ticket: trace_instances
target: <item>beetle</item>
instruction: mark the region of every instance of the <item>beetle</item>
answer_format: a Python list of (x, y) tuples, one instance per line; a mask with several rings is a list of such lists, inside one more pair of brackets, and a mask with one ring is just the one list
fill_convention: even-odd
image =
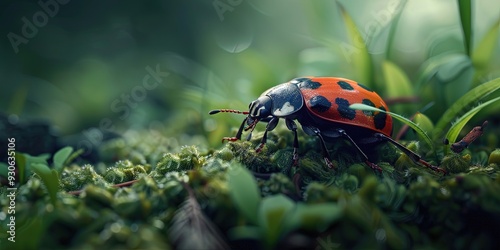
[(383, 142), (390, 142), (411, 158), (414, 162), (419, 163), (437, 172), (447, 173), (446, 171), (425, 161), (417, 154), (391, 138), (393, 124), (391, 116), (383, 112), (364, 111), (351, 109), (349, 105), (355, 103), (361, 103), (378, 108), (385, 111), (389, 110), (387, 105), (377, 93), (362, 84), (352, 80), (336, 77), (306, 77), (304, 78), (296, 78), (268, 89), (258, 99), (251, 102), (248, 111), (242, 111), (231, 109), (220, 109), (209, 111), (210, 115), (223, 112), (247, 115), (244, 119), (234, 137), (224, 137), (222, 141), (234, 141), (241, 140), (242, 132), (250, 130), (247, 140), (251, 138), (251, 134), (258, 122), (267, 122), (266, 129), (255, 151), (260, 152), (266, 143), (268, 132), (273, 130), (277, 126), (280, 119), (284, 119), (288, 129), (294, 133), (293, 148), (293, 165), (298, 165), (298, 144), (296, 120), (302, 127), (302, 129), (307, 135), (316, 136), (319, 140), (325, 164), (330, 168), (334, 168), (325, 141), (334, 141), (339, 138), (349, 141), (364, 160), (369, 167), (377, 171), (381, 171), (380, 167), (371, 162), (363, 150)]

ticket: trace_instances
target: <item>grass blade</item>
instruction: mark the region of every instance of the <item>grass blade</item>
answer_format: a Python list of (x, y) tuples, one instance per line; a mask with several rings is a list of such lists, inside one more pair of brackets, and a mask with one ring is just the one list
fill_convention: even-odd
[(466, 93), (465, 95), (460, 98), (452, 105), (451, 105), (436, 124), (435, 128), (432, 134), (433, 139), (438, 139), (446, 126), (452, 122), (456, 117), (468, 107), (473, 104), (482, 99), (496, 90), (500, 89), (500, 77), (480, 85)]
[[(445, 138), (446, 138), (452, 143), (456, 141), (460, 132), (469, 120), (482, 109), (487, 106), (495, 102), (500, 100), (500, 96), (496, 98), (492, 99), (472, 109), (468, 112), (459, 118), (451, 127), (448, 131)], [(444, 152), (446, 155), (450, 146), (450, 145), (445, 145)]]
[(416, 124), (410, 120), (398, 114), (386, 111), (367, 105), (359, 103), (355, 103), (350, 105), (349, 108), (357, 110), (374, 111), (382, 112), (386, 113), (390, 115), (394, 118), (414, 129), (419, 136), (421, 138), (428, 144), (432, 151), (434, 147), (431, 139), (430, 138), (423, 129), (422, 129)]
[(465, 50), (467, 55), (471, 56), (472, 30), (472, 19), (471, 0), (458, 0), (459, 14), (460, 12), (461, 27), (463, 32), (464, 38), (463, 37), (464, 41)]
[(386, 59), (388, 59), (392, 58), (392, 53), (394, 46), (394, 42), (396, 35), (395, 36), (398, 22), (399, 24), (399, 20), (401, 16), (401, 14), (405, 8), (407, 1), (408, 0), (403, 0), (400, 2), (401, 6), (399, 11), (393, 19), (390, 25), (391, 25), (390, 28), (387, 42), (386, 53)]
[(342, 49), (347, 60), (347, 62), (352, 63), (352, 67), (358, 70), (358, 75), (357, 80), (370, 87), (370, 83), (372, 82), (372, 69), (371, 58), (366, 45), (366, 41), (363, 40), (363, 36), (359, 31), (351, 16), (346, 11), (344, 7), (337, 1), (337, 5), (338, 5), (347, 30), (347, 33), (351, 44), (341, 43)]
[(494, 53), (500, 28), (500, 17), (489, 30), (479, 43), (474, 50), (472, 54), (472, 61), (474, 66), (479, 69), (486, 67), (491, 59)]

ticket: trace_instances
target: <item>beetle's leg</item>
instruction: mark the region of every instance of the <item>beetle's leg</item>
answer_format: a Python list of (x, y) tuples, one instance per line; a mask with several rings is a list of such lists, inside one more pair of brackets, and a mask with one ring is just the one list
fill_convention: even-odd
[(407, 148), (393, 139), (385, 135), (380, 133), (376, 133), (375, 136), (380, 139), (387, 141), (393, 144), (394, 145), (404, 153), (411, 159), (415, 162), (423, 165), (429, 168), (434, 171), (439, 172), (446, 174), (446, 171), (443, 169), (433, 165), (424, 160), (417, 154)]
[(268, 123), (266, 126), (266, 128), (263, 136), (259, 145), (255, 149), (257, 153), (260, 152), (266, 143), (267, 139), (267, 135), (268, 131), (272, 131), (277, 125), (279, 121), (279, 117), (273, 117)]
[(310, 129), (311, 129), (314, 134), (319, 138), (322, 150), (323, 157), (325, 162), (328, 167), (332, 169), (334, 166), (330, 159), (332, 159), (331, 158), (322, 135), (321, 136), (321, 132), (318, 128), (312, 127), (307, 128)]
[[(293, 120), (289, 119), (285, 119), (286, 124), (287, 128), (293, 132), (294, 134), (293, 148), (292, 165), (289, 165), (286, 170), (287, 175), (290, 171), (292, 166), (297, 166), (299, 161), (298, 150), (299, 145), (298, 140), (297, 126), (295, 122)], [(301, 198), (300, 185), (299, 185), (301, 178), (299, 172), (296, 172), (293, 176), (293, 181), (297, 195)]]
[(359, 153), (361, 154), (364, 159), (366, 164), (371, 168), (380, 172), (382, 172), (382, 170), (379, 166), (374, 163), (371, 162), (367, 156), (361, 149), (347, 133), (342, 129), (336, 129), (337, 132), (342, 136), (351, 142)]
[(293, 156), (292, 158), (293, 162), (293, 166), (299, 165), (298, 164), (299, 157), (298, 154), (298, 149), (299, 145), (298, 140), (297, 126), (294, 121), (290, 119), (287, 119), (285, 120), (287, 128), (293, 132), (294, 133), (293, 150)]
[(236, 141), (241, 139), (242, 132), (244, 128), (245, 124), (247, 120), (247, 117), (245, 117), (245, 118), (240, 126), (236, 135), (234, 136), (236, 137), (224, 137), (222, 138), (222, 142), (227, 141)]

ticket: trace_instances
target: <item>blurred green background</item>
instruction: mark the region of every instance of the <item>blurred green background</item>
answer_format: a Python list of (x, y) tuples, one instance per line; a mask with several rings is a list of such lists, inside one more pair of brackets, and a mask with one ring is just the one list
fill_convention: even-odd
[[(500, 76), (500, 49), (498, 35), (500, 15), (500, 2), (496, 0), (472, 1), (471, 50), (466, 51), (457, 1), (451, 0), (432, 1), (362, 0), (337, 1), (233, 0), (208, 1), (194, 0), (172, 1), (116, 1), (43, 0), (39, 1), (1, 0), (0, 5), (0, 84), (0, 110), (8, 116), (11, 123), (16, 123), (18, 119), (47, 119), (55, 125), (62, 135), (77, 134), (91, 127), (122, 133), (137, 129), (159, 129), (168, 135), (178, 137), (182, 144), (193, 143), (192, 138), (212, 146), (220, 145), (220, 137), (230, 134), (242, 117), (230, 114), (208, 117), (208, 111), (217, 108), (244, 109), (266, 89), (299, 76), (339, 76), (359, 81), (375, 89), (385, 98), (419, 95), (420, 101), (409, 108), (395, 108), (396, 112), (410, 116), (431, 102), (435, 104), (424, 111), (434, 122), (449, 105), (474, 86)], [(408, 80), (411, 86), (399, 86), (397, 77)], [(497, 106), (485, 111), (488, 118), (495, 114)], [(396, 85), (386, 85), (387, 79), (394, 76)]]

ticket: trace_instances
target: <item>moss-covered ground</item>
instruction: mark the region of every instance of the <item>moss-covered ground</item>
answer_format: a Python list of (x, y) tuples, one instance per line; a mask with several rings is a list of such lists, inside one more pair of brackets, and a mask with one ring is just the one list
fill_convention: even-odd
[[(52, 203), (42, 179), (35, 174), (16, 189), (16, 244), (0, 239), (13, 248), (59, 249), (64, 248), (89, 249), (327, 249), (434, 249), (498, 249), (500, 244), (497, 238), (500, 224), (500, 162), (499, 151), (487, 150), (479, 146), (461, 153), (448, 155), (438, 164), (449, 172), (446, 176), (415, 164), (390, 145), (381, 145), (369, 155), (383, 169), (382, 173), (375, 172), (365, 165), (349, 144), (341, 141), (328, 145), (337, 169), (331, 170), (324, 165), (317, 139), (300, 134), (299, 165), (292, 168), (292, 133), (279, 127), (276, 132), (270, 133), (268, 143), (262, 152), (256, 153), (254, 149), (261, 134), (256, 132), (252, 141), (226, 143), (218, 149), (207, 150), (195, 145), (171, 149), (172, 139), (145, 132), (134, 138), (125, 137), (111, 140), (100, 147), (101, 161), (95, 164), (85, 164), (78, 161), (67, 162), (59, 177), (60, 185), (56, 202)], [(5, 219), (9, 202), (6, 186), (0, 188), (0, 215)], [(8, 229), (2, 224), (1, 238)], [(410, 147), (417, 149), (419, 145), (413, 143)]]

